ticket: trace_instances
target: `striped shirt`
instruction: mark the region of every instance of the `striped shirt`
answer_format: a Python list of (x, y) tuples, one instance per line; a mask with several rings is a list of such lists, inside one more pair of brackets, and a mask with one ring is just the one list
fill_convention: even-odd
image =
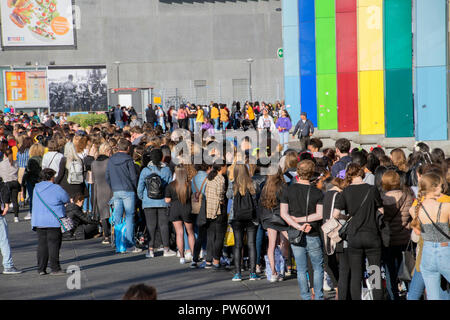
[(22, 152), (21, 154), (20, 150), (17, 154), (17, 163), (19, 168), (26, 168), (29, 158), (29, 149), (26, 149), (23, 154)]

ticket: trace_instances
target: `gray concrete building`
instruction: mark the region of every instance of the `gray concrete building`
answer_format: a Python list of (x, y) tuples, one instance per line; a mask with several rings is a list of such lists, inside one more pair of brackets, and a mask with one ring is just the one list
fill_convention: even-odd
[(282, 38), (280, 0), (233, 0), (229, 1), (197, 0), (136, 0), (132, 1), (114, 0), (75, 0), (77, 28), (75, 48), (42, 48), (24, 49), (4, 48), (0, 53), (0, 66), (23, 66), (28, 62), (45, 66), (54, 61), (56, 65), (106, 65), (108, 70), (108, 88), (154, 88), (154, 95), (162, 97), (165, 104), (187, 101), (207, 104), (211, 100), (230, 103), (234, 100), (249, 100), (249, 58), (255, 60), (251, 63), (252, 99), (273, 102), (284, 97), (283, 70), (283, 60), (277, 57), (277, 49), (282, 47)]

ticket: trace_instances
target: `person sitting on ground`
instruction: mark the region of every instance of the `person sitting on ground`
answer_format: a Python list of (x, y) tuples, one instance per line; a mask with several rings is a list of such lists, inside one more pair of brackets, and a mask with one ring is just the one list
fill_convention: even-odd
[(98, 226), (99, 222), (92, 219), (85, 214), (82, 210), (84, 202), (84, 195), (80, 194), (76, 194), (73, 199), (73, 202), (69, 203), (66, 207), (66, 215), (72, 219), (74, 227), (71, 231), (63, 234), (63, 240), (84, 240), (93, 238), (99, 234)]

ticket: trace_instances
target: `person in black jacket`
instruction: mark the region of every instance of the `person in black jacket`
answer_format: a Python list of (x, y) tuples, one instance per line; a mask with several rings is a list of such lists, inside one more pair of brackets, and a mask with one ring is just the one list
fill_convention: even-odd
[(154, 109), (153, 108), (151, 104), (148, 104), (148, 105), (145, 111), (146, 115), (146, 122), (151, 125), (151, 128), (154, 128), (154, 125), (157, 120), (156, 114)]
[(63, 240), (83, 240), (92, 238), (99, 234), (98, 226), (99, 222), (91, 219), (85, 214), (83, 213), (82, 209), (84, 202), (84, 195), (80, 194), (74, 195), (73, 201), (66, 206), (66, 216), (72, 219), (74, 227), (70, 232), (66, 232), (63, 236)]

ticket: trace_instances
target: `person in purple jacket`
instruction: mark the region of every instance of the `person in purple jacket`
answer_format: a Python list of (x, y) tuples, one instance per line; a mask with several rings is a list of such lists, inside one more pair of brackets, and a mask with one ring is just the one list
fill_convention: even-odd
[(283, 151), (283, 153), (288, 149), (289, 139), (289, 132), (292, 127), (292, 125), (290, 117), (287, 111), (282, 109), (281, 116), (276, 123), (276, 127), (279, 132), (280, 139), (280, 143), (283, 147), (282, 153)]

